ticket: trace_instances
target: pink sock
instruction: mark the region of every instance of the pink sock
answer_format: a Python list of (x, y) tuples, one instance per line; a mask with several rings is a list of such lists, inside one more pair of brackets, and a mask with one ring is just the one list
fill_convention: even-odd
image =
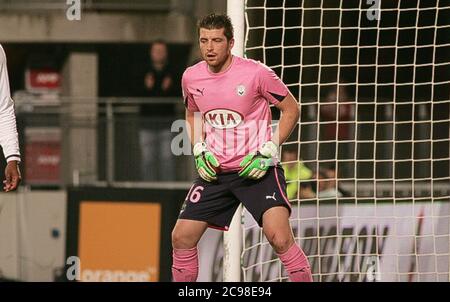
[(198, 272), (198, 256), (197, 247), (189, 249), (173, 249), (173, 262), (172, 269), (173, 281), (178, 282), (194, 282), (197, 280)]
[(278, 255), (289, 275), (290, 280), (293, 282), (312, 282), (312, 276), (309, 263), (307, 258), (302, 250), (298, 245), (294, 243), (286, 252), (282, 254), (278, 254)]

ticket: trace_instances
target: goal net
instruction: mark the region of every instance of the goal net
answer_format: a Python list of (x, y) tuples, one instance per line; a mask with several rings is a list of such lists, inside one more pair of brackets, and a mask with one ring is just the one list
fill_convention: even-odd
[[(450, 2), (440, 0), (370, 0), (366, 1), (340, 0), (246, 0), (246, 33), (245, 56), (265, 63), (279, 75), (299, 101), (301, 108), (301, 118), (298, 127), (281, 149), (283, 164), (288, 182), (288, 193), (293, 208), (291, 223), (296, 240), (308, 255), (315, 281), (450, 281), (450, 136)], [(244, 210), (242, 269), (244, 281), (287, 281), (287, 274), (260, 229)]]

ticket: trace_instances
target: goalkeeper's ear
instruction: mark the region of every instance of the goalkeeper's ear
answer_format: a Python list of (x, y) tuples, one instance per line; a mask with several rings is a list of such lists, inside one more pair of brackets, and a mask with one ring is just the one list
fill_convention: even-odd
[(233, 48), (235, 43), (235, 39), (233, 38), (231, 38), (228, 42), (230, 52)]

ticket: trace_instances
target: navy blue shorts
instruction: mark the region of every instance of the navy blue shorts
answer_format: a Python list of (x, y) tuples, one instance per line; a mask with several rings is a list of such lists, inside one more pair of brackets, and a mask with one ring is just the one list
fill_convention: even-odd
[(219, 174), (216, 181), (209, 183), (198, 177), (190, 189), (187, 195), (182, 208), (180, 212), (179, 219), (187, 219), (207, 222), (210, 227), (227, 230), (235, 212), (240, 203), (249, 211), (260, 226), (262, 226), (262, 219), (264, 212), (273, 207), (282, 206), (286, 207), (291, 214), (291, 207), (286, 195), (286, 183), (282, 167), (278, 166), (274, 167), (270, 167), (265, 176), (258, 180), (252, 180), (239, 177), (237, 172), (229, 173)]

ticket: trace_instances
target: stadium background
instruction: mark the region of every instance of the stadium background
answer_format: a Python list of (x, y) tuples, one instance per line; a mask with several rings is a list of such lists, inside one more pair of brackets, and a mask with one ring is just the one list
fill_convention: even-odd
[[(178, 79), (183, 70), (198, 59), (196, 44), (196, 19), (211, 12), (226, 12), (226, 0), (117, 1), (109, 0), (81, 1), (81, 20), (69, 21), (66, 16), (67, 4), (59, 0), (17, 1), (0, 0), (0, 41), (7, 55), (11, 88), (15, 100), (23, 162), (23, 184), (17, 193), (0, 196), (0, 277), (13, 280), (36, 281), (66, 280), (67, 258), (74, 255), (81, 258), (82, 274), (86, 280), (110, 279), (170, 281), (170, 231), (195, 171), (191, 156), (172, 156), (167, 144), (174, 135), (155, 142), (154, 174), (142, 174), (142, 158), (139, 133), (142, 128), (151, 128), (158, 132), (169, 129), (173, 120), (183, 118), (182, 97), (148, 97), (141, 94), (139, 83), (143, 81), (150, 43), (161, 38), (168, 43), (170, 62)], [(448, 205), (449, 187), (449, 126), (450, 66), (449, 30), (450, 10), (444, 1), (381, 1), (384, 9), (379, 22), (368, 21), (354, 10), (370, 8), (362, 1), (297, 1), (250, 1), (248, 5), (248, 38), (246, 56), (263, 61), (277, 72), (302, 103), (302, 129), (293, 133), (288, 144), (295, 147), (312, 170), (338, 159), (338, 183), (351, 193), (351, 197), (342, 201), (355, 205), (359, 197), (395, 205), (395, 199), (422, 197), (421, 202), (431, 201), (434, 197)], [(328, 152), (326, 144), (319, 144), (319, 105), (337, 83), (344, 83), (350, 99), (358, 105), (349, 124), (358, 136)], [(221, 252), (218, 247), (204, 262), (212, 261), (211, 271), (200, 273), (203, 280), (221, 280)], [(297, 235), (312, 252), (317, 241), (337, 237), (336, 233), (320, 234), (314, 224), (309, 235)], [(394, 9), (399, 8), (447, 7), (438, 14), (426, 10), (419, 16), (411, 10), (400, 16)], [(448, 281), (449, 252), (448, 248), (439, 252), (447, 266), (438, 279)], [(321, 281), (340, 280), (322, 269), (314, 278)], [(156, 114), (148, 116), (140, 114), (141, 104), (149, 104)], [(211, 231), (207, 236), (211, 242), (221, 242), (220, 236)], [(442, 215), (444, 226), (450, 228), (448, 208)], [(314, 264), (317, 271), (327, 260), (317, 251), (320, 264)], [(327, 200), (319, 205), (335, 205), (336, 200)], [(414, 246), (412, 259), (418, 263), (417, 250)], [(249, 279), (258, 280), (265, 274), (260, 272)], [(315, 198), (302, 204), (320, 204)], [(449, 231), (440, 237), (449, 242)], [(361, 280), (349, 273), (347, 280)], [(418, 164), (414, 158), (429, 159)], [(426, 140), (421, 144), (414, 143), (415, 139)], [(440, 180), (430, 185), (431, 177)], [(408, 28), (402, 32), (391, 27)], [(429, 46), (415, 51), (417, 45)], [(349, 9), (341, 15), (338, 9)], [(416, 25), (424, 30), (410, 29)], [(268, 9), (250, 9), (263, 6)], [(363, 240), (372, 238), (363, 234)], [(282, 279), (280, 271), (275, 278)]]

